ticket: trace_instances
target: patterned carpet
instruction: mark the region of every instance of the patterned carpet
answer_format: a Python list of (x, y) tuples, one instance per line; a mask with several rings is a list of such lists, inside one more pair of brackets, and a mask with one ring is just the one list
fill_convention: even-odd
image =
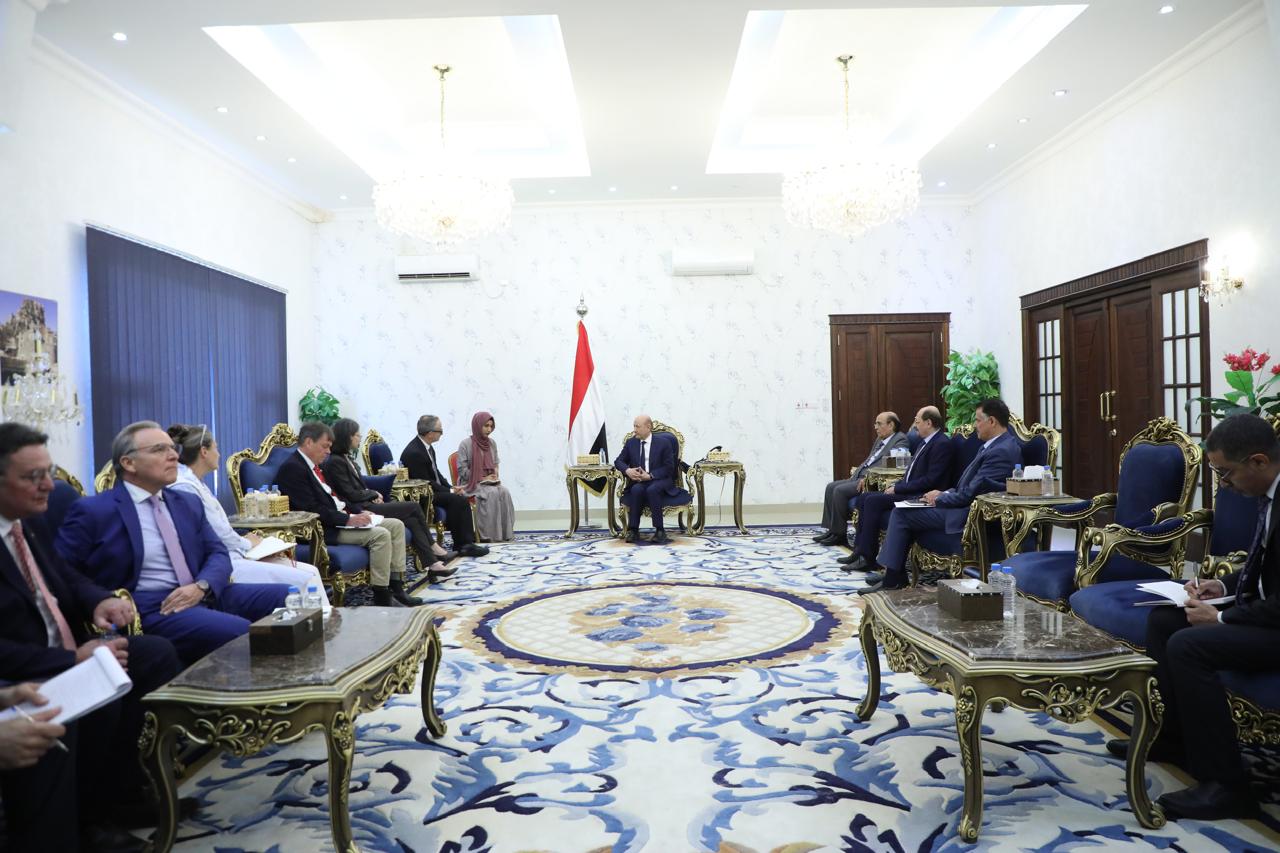
[[(1072, 726), (1016, 711), (984, 716), (985, 811), (978, 844), (961, 844), (954, 834), (963, 795), (952, 703), (908, 675), (885, 673), (880, 710), (865, 724), (854, 715), (865, 686), (865, 666), (854, 633), (859, 613), (849, 592), (861, 582), (837, 570), (834, 550), (813, 545), (805, 528), (760, 529), (747, 536), (719, 529), (665, 546), (631, 546), (597, 535), (567, 541), (556, 534), (524, 534), (480, 560), (464, 560), (455, 578), (424, 590), (440, 610), (445, 651), (435, 697), (450, 731), (436, 743), (425, 737), (416, 695), (394, 697), (383, 709), (360, 716), (350, 799), (357, 844), (365, 851), (564, 851), (689, 851), (802, 853), (817, 850), (892, 851), (993, 850), (1280, 850), (1280, 771), (1271, 755), (1253, 755), (1260, 794), (1271, 798), (1263, 821), (1171, 824), (1157, 831), (1140, 828), (1124, 797), (1123, 766), (1102, 747), (1109, 731), (1093, 723)], [(245, 759), (216, 758), (181, 789), (203, 800), (201, 816), (181, 826), (177, 850), (330, 850), (324, 741), (314, 734), (303, 742)], [(1160, 764), (1147, 769), (1153, 798), (1186, 782)]]

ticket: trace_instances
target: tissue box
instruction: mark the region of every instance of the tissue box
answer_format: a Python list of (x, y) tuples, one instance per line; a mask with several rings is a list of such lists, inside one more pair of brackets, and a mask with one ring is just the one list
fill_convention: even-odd
[[(1040, 478), (1028, 479), (1020, 479), (1006, 478), (1006, 492), (1011, 495), (1020, 496), (1041, 496), (1042, 482)], [(1061, 494), (1060, 481), (1055, 477), (1054, 484), (1054, 495)]]
[(729, 451), (709, 451), (706, 458), (710, 462), (726, 462), (731, 461), (731, 455)]
[(272, 495), (269, 499), (269, 516), (277, 516), (287, 514), (290, 510), (289, 497), (286, 495)]
[(273, 655), (294, 654), (304, 649), (323, 636), (322, 610), (318, 608), (304, 608), (294, 611), (293, 617), (288, 619), (279, 618), (283, 612), (271, 614), (251, 624), (249, 630), (250, 649), (251, 655)]
[(586, 454), (576, 456), (576, 464), (580, 466), (601, 465), (602, 463), (599, 454)]
[(944, 612), (963, 621), (978, 620), (999, 620), (1003, 618), (1003, 595), (988, 584), (965, 579), (943, 579), (937, 583), (937, 597), (939, 608)]

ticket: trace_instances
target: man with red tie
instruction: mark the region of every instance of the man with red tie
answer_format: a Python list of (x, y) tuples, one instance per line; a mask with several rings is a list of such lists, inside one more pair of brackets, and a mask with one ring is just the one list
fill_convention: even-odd
[(297, 451), (281, 465), (275, 480), (282, 493), (288, 496), (293, 509), (317, 513), (325, 530), (326, 541), (332, 544), (354, 544), (368, 549), (370, 576), (375, 606), (416, 606), (423, 603), (422, 599), (407, 594), (404, 589), (404, 575), (406, 568), (406, 544), (404, 523), (397, 518), (385, 517), (373, 525), (373, 514), (353, 505), (349, 506), (335, 495), (327, 483), (321, 465), (329, 455), (334, 436), (332, 429), (324, 423), (310, 422), (299, 427)]
[[(0, 793), (5, 805), (10, 850), (141, 849), (141, 843), (117, 828), (121, 825), (147, 825), (154, 815), (138, 761), (137, 742), (142, 722), (141, 697), (181, 671), (174, 645), (160, 635), (91, 640), (87, 627), (89, 622), (101, 629), (122, 628), (134, 620), (134, 605), (67, 567), (53, 547), (43, 516), (54, 487), (45, 435), (18, 423), (0, 423), (0, 535), (6, 547), (0, 548), (0, 682), (41, 682), (92, 656), (100, 645), (110, 649), (134, 682), (126, 696), (64, 726), (51, 722), (56, 709), (48, 707), (0, 722)], [(28, 701), (43, 705), (36, 683), (0, 689), (0, 708)]]
[(144, 420), (125, 427), (112, 442), (112, 461), (117, 480), (114, 488), (74, 503), (57, 533), (56, 549), (72, 567), (107, 589), (127, 588), (135, 600), (145, 633), (169, 638), (182, 660), (189, 665), (232, 639), (248, 632), (249, 624), (282, 606), (289, 587), (279, 584), (230, 583), (231, 565), (227, 550), (206, 519), (203, 505), (195, 495), (167, 488), (177, 479), (178, 449), (170, 436), (154, 422)]

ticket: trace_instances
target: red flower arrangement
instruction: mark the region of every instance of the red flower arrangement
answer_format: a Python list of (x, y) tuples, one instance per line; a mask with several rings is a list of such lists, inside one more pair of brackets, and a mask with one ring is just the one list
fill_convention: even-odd
[(1263, 379), (1261, 372), (1271, 359), (1269, 352), (1259, 353), (1250, 346), (1238, 354), (1225, 353), (1223, 360), (1230, 369), (1224, 374), (1230, 389), (1222, 398), (1205, 396), (1192, 399), (1186, 404), (1189, 411), (1192, 403), (1199, 402), (1204, 410), (1214, 418), (1224, 418), (1234, 414), (1249, 413), (1264, 415), (1280, 413), (1280, 393), (1263, 396), (1280, 378), (1280, 363), (1273, 365), (1269, 371), (1270, 377)]

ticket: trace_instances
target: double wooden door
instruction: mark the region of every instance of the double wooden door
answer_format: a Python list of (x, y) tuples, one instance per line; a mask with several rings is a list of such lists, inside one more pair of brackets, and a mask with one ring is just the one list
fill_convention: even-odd
[(1074, 353), (1068, 368), (1070, 421), (1073, 425), (1071, 451), (1066, 457), (1066, 475), (1073, 495), (1095, 495), (1115, 488), (1120, 452), (1126, 442), (1156, 415), (1152, 297), (1148, 288), (1066, 309), (1065, 324), (1068, 351)]
[(935, 404), (942, 408), (939, 392), (944, 383), (949, 347), (949, 313), (927, 314), (830, 315), (832, 365), (833, 479), (847, 478), (850, 468), (862, 463), (875, 439), (873, 423), (880, 411), (892, 411), (898, 415), (906, 431), (919, 407)]

